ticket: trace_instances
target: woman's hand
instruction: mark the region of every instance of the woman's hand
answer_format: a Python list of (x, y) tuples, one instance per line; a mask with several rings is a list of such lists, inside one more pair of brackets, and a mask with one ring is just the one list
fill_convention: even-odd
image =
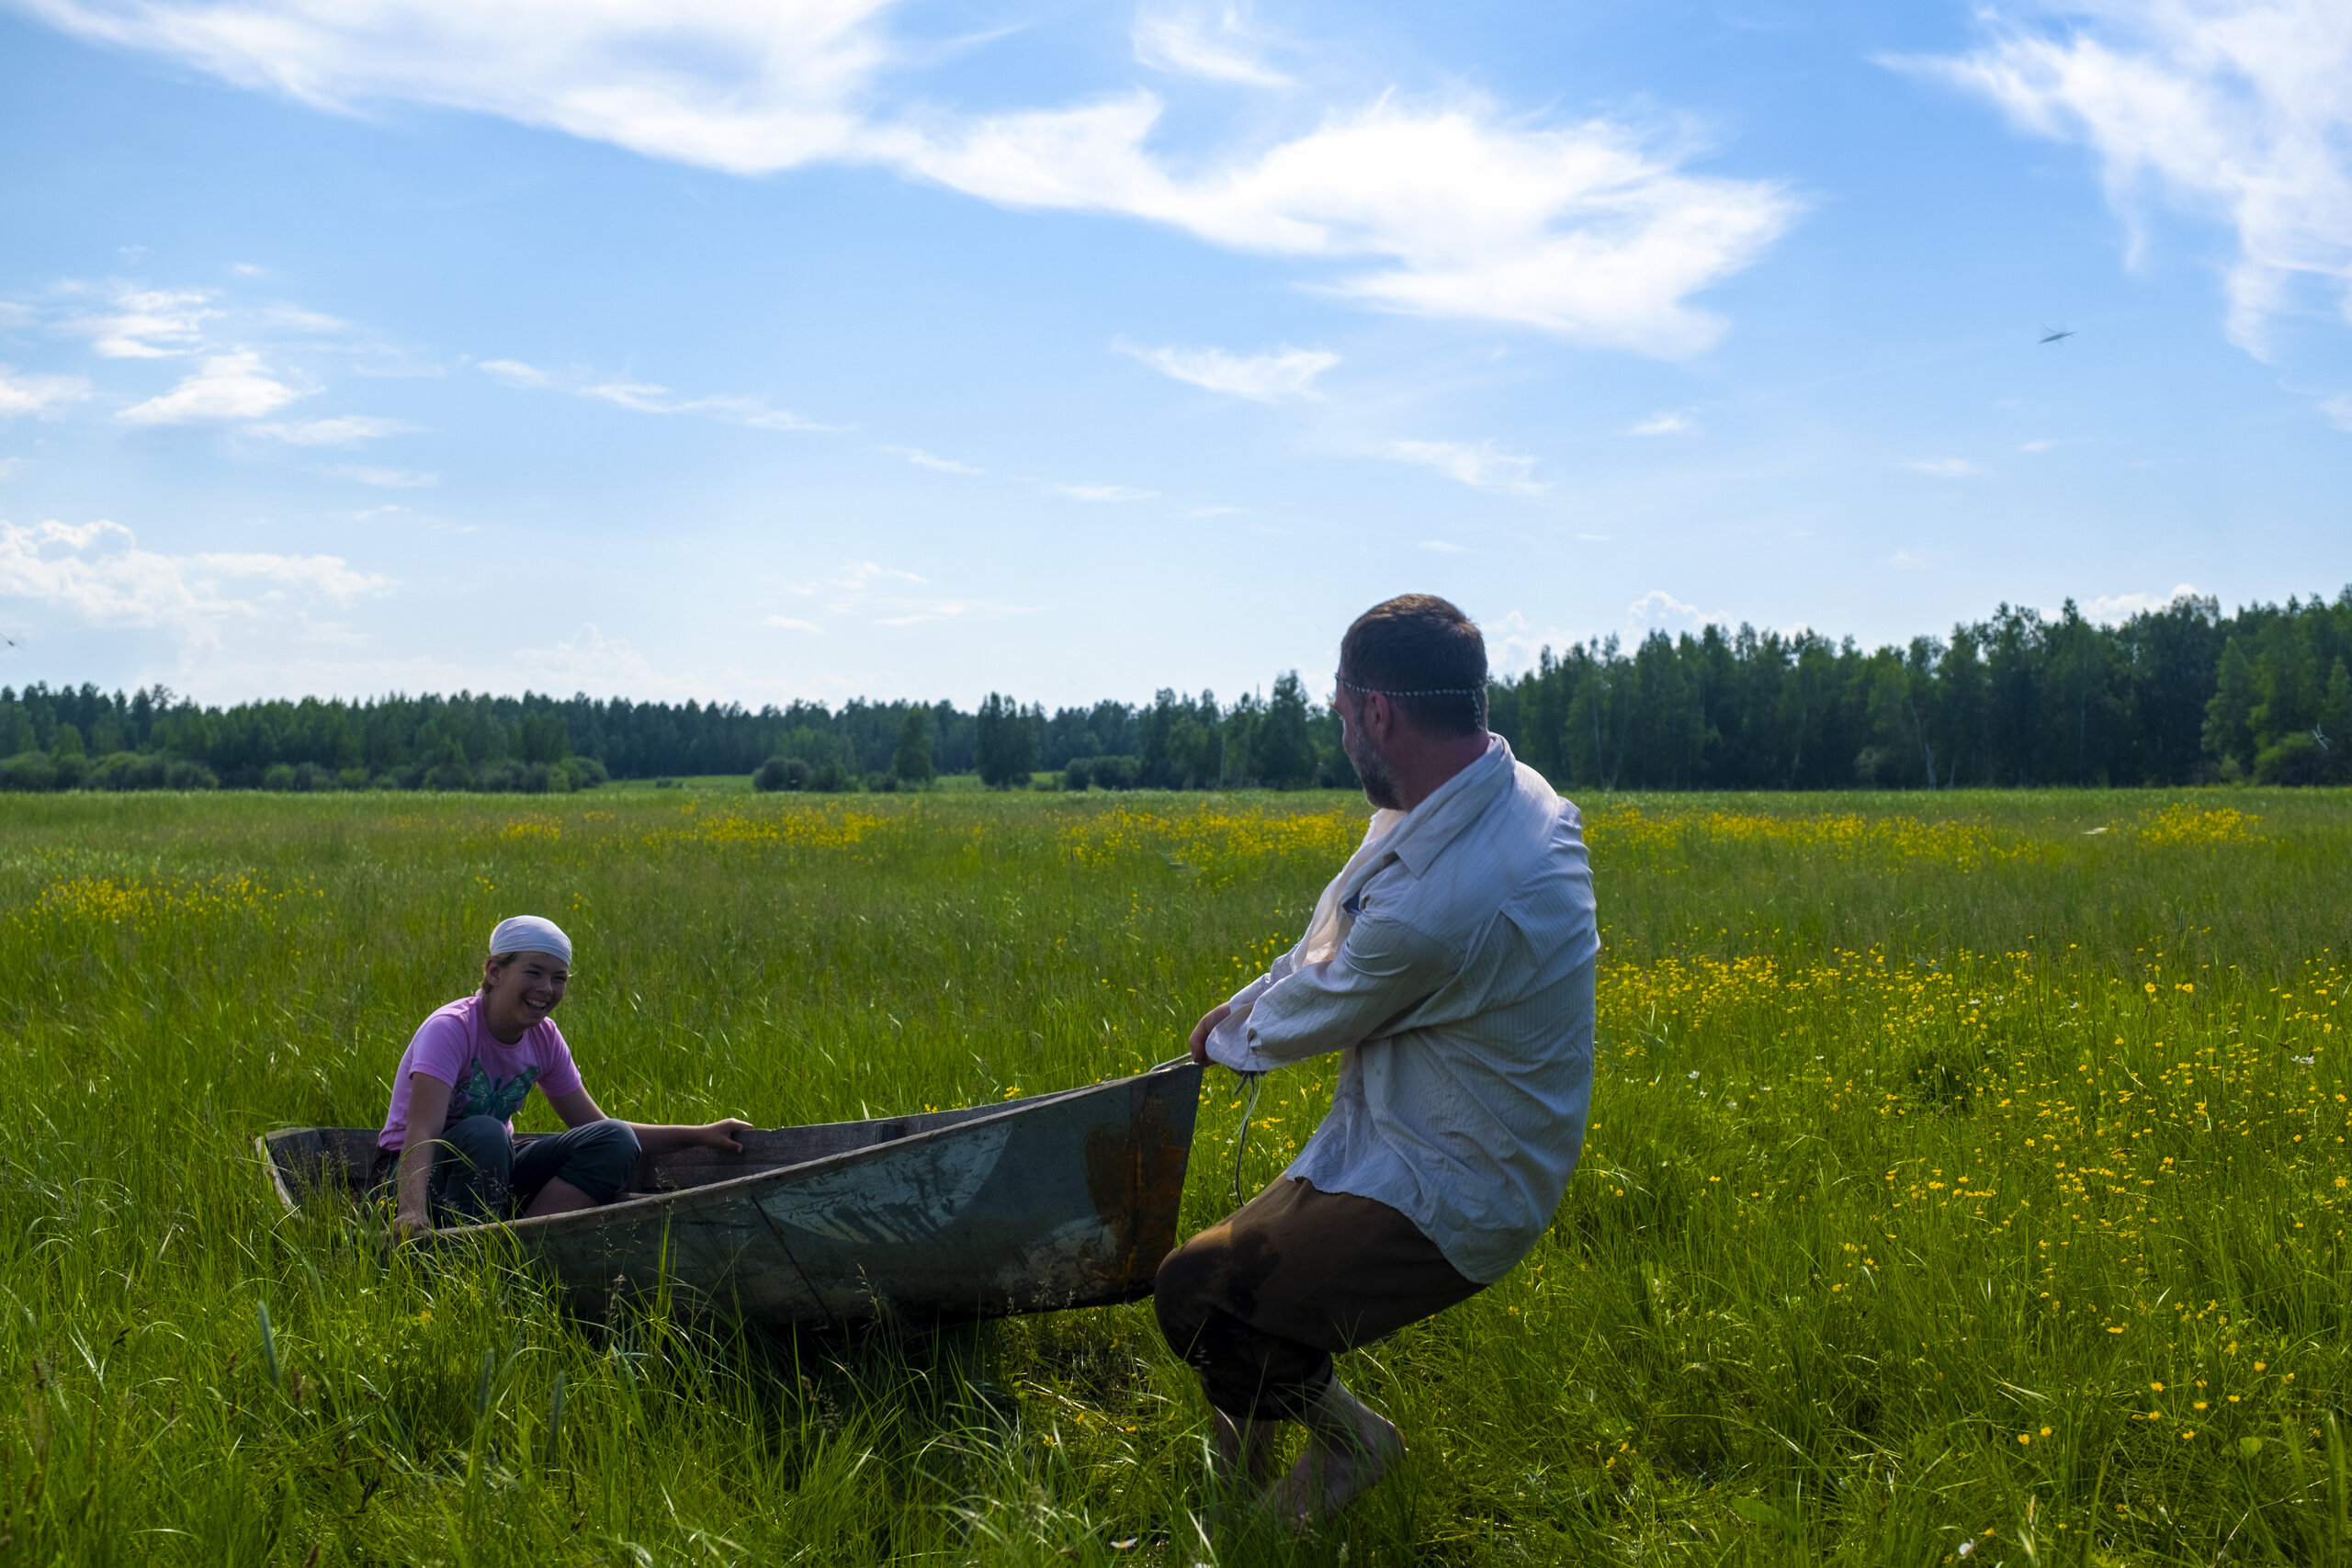
[(1207, 1037), (1228, 1015), (1232, 1010), (1229, 1002), (1218, 1004), (1202, 1018), (1192, 1032), (1188, 1043), (1192, 1057), (1196, 1064), (1205, 1066), (1211, 1061), (1206, 1049)]
[(741, 1134), (753, 1130), (752, 1123), (731, 1118), (718, 1121), (692, 1129), (694, 1142), (707, 1146), (738, 1153), (741, 1152)]

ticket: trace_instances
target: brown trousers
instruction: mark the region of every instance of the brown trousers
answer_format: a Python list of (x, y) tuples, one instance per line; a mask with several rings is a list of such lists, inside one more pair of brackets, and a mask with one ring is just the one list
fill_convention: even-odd
[(1234, 1419), (1298, 1419), (1332, 1379), (1333, 1353), (1362, 1347), (1466, 1299), (1482, 1288), (1460, 1274), (1403, 1213), (1373, 1199), (1318, 1190), (1300, 1178), (1276, 1180), (1227, 1219), (1192, 1238), (1162, 1261), (1156, 1280), (1155, 1309), (1167, 1341), (1200, 1373), (1209, 1403)]

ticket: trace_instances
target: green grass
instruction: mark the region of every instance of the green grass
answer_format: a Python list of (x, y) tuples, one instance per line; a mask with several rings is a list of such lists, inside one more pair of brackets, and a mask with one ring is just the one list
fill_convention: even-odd
[[(267, 1127), (379, 1120), (392, 1063), (423, 1013), (467, 989), (490, 925), (523, 909), (556, 917), (580, 945), (563, 1025), (603, 1105), (638, 1119), (808, 1121), (969, 1102), (1094, 1081), (1172, 1056), (1194, 1016), (1294, 935), (1363, 815), (1346, 797), (949, 795), (808, 799), (650, 788), (547, 799), (418, 795), (0, 798), (0, 1562), (1830, 1562), (2007, 1564), (2352, 1561), (2346, 1444), (2346, 1076), (2339, 1063), (2352, 817), (2341, 794), (1606, 798), (1590, 814), (1605, 950), (1594, 1135), (1550, 1235), (1506, 1282), (1342, 1369), (1407, 1429), (1408, 1461), (1343, 1523), (1309, 1541), (1199, 1540), (1204, 1409), (1141, 1306), (1019, 1320), (914, 1341), (748, 1339), (646, 1317), (577, 1323), (531, 1277), (493, 1261), (385, 1262), (373, 1216), (279, 1214), (249, 1150)], [(1329, 1067), (1270, 1081), (1244, 1179), (1270, 1179), (1328, 1101)], [(1221, 1074), (1204, 1097), (1185, 1224), (1207, 1224), (1229, 1202), (1236, 1094)]]

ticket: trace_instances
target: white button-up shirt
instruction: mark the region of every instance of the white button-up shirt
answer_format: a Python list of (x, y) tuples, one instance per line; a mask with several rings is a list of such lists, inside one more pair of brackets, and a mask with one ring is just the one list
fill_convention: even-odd
[(1377, 811), (1361, 847), (1323, 893), (1305, 939), (1238, 994), (1206, 1043), (1212, 1058), (1243, 1072), (1261, 1072), (1335, 1050), (1344, 1054), (1331, 1111), (1285, 1175), (1386, 1203), (1407, 1215), (1464, 1277), (1483, 1284), (1501, 1279), (1534, 1246), (1556, 1209), (1585, 1138), (1591, 1081), (1598, 929), (1579, 813), (1492, 736), (1487, 752), (1408, 812)]

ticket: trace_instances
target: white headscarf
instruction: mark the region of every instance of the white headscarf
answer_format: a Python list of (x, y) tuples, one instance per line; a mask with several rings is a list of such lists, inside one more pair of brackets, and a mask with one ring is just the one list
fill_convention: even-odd
[(539, 953), (560, 957), (567, 965), (572, 961), (572, 945), (567, 935), (551, 921), (540, 917), (526, 915), (503, 919), (494, 929), (490, 940), (489, 952), (492, 956), (521, 953)]

